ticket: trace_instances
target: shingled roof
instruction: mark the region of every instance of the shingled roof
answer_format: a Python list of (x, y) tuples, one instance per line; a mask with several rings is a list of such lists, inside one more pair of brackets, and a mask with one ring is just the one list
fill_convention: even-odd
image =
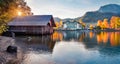
[(56, 26), (55, 25), (52, 15), (34, 15), (32, 16), (17, 17), (15, 18), (10, 22), (7, 24), (10, 26), (46, 26), (51, 20), (52, 22), (52, 26)]

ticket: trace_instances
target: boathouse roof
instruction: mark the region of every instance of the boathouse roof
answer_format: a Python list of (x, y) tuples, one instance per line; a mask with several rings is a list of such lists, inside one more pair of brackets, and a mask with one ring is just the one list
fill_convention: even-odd
[(49, 25), (47, 24), (51, 21), (52, 22), (52, 26), (55, 26), (54, 20), (52, 15), (34, 15), (32, 16), (25, 16), (21, 17), (23, 16), (19, 17), (21, 16), (15, 18), (10, 22), (7, 24), (10, 26), (44, 26)]

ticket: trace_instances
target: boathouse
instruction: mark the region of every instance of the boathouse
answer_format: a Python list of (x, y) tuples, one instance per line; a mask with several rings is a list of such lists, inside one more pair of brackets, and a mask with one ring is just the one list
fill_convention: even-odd
[(53, 27), (55, 27), (55, 25), (54, 20), (52, 15), (34, 15), (32, 16), (17, 17), (15, 18), (10, 22), (8, 24), (9, 28), (8, 31), (11, 32), (18, 33), (33, 34), (49, 34), (53, 33)]

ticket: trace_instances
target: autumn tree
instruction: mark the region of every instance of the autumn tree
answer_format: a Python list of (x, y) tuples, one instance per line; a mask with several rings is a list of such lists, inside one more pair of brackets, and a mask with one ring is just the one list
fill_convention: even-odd
[(101, 27), (103, 27), (102, 24), (102, 20), (98, 20), (97, 23), (97, 27), (103, 28)]
[(57, 20), (55, 23), (56, 27), (54, 27), (54, 29), (58, 29), (59, 27), (59, 22)]
[(13, 18), (17, 16), (18, 16), (18, 12), (21, 12), (23, 15), (24, 16), (32, 15), (31, 9), (30, 8), (24, 0), (0, 0), (0, 21), (4, 21), (7, 22)]
[(110, 24), (111, 28), (112, 28), (116, 29), (120, 27), (120, 17), (112, 16), (111, 21), (110, 19)]
[(55, 22), (56, 26), (55, 28), (54, 26), (54, 29), (58, 29), (62, 27), (63, 25), (63, 21), (61, 19), (58, 23), (58, 21)]
[(102, 21), (100, 20), (98, 20), (97, 25), (97, 26), (101, 26), (102, 25)]
[(90, 29), (91, 30), (94, 28), (92, 24), (91, 23), (89, 27)]
[(18, 8), (17, 6), (18, 11), (22, 12), (23, 17), (24, 16), (33, 15), (33, 12), (32, 14), (31, 9), (24, 0), (17, 0)]
[(85, 29), (86, 25), (87, 24), (83, 23), (81, 24), (83, 29)]
[(120, 17), (115, 17), (115, 26), (116, 30), (118, 28), (120, 28)]
[(79, 23), (83, 23), (82, 19), (83, 18), (79, 19)]
[(110, 24), (108, 23), (108, 19), (105, 18), (102, 23), (101, 19), (100, 21), (99, 19), (97, 25), (98, 26), (102, 29), (110, 28), (115, 29), (116, 29), (120, 28), (120, 17), (114, 16), (112, 16), (110, 20)]
[(115, 28), (115, 16), (112, 16), (110, 22), (110, 24), (111, 28)]
[[(22, 16), (28, 16), (28, 15), (32, 15), (32, 13), (30, 7), (26, 3), (24, 0), (0, 0), (0, 30), (5, 30), (6, 28), (3, 28), (3, 25), (4, 27), (6, 26), (8, 21), (12, 20), (14, 17), (18, 16), (18, 12), (21, 12)], [(0, 32), (2, 32), (0, 31)], [(1, 27), (2, 27), (2, 28)]]
[(83, 19), (79, 19), (79, 23), (81, 24), (83, 29), (87, 26), (86, 25), (82, 20)]
[(102, 24), (103, 28), (102, 26), (103, 29), (109, 28), (109, 26), (108, 19), (104, 19)]
[(61, 25), (58, 27), (62, 27), (63, 25), (63, 21), (61, 19), (59, 23)]

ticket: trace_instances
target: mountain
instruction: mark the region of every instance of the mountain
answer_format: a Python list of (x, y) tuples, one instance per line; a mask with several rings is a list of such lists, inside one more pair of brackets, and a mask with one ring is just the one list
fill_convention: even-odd
[(73, 21), (75, 19), (68, 18), (62, 19), (58, 17), (54, 17), (54, 21), (56, 22), (60, 22), (61, 19), (63, 22), (68, 21)]
[(116, 14), (120, 13), (120, 5), (114, 4), (108, 4), (110, 5), (101, 6), (99, 10), (97, 11), (104, 13), (116, 13)]
[(104, 20), (102, 19), (107, 18), (109, 21), (111, 17), (114, 16), (119, 16), (120, 18), (120, 5), (114, 4), (109, 4), (107, 5), (101, 6), (97, 11), (87, 12), (86, 12), (84, 16), (75, 18), (73, 19), (69, 18), (63, 19), (57, 18), (59, 17), (54, 18), (56, 22), (57, 21), (62, 20), (63, 22), (68, 21), (74, 21), (72, 20), (79, 21), (81, 19), (83, 22), (88, 23), (97, 23), (98, 20)]
[(65, 18), (67, 19), (63, 19), (62, 18), (63, 22), (68, 21), (74, 21), (74, 19), (70, 18)]
[(120, 16), (120, 5), (114, 4), (107, 4), (109, 5), (101, 6), (99, 10), (92, 12), (88, 12), (83, 16), (80, 18), (78, 19), (82, 19), (84, 23), (85, 22), (89, 23), (93, 22), (94, 23), (98, 21), (99, 20), (104, 20), (102, 19), (107, 18), (109, 21), (111, 17), (114, 16)]
[(58, 17), (54, 17), (54, 21), (56, 22), (60, 22), (61, 19), (62, 21), (62, 19)]

